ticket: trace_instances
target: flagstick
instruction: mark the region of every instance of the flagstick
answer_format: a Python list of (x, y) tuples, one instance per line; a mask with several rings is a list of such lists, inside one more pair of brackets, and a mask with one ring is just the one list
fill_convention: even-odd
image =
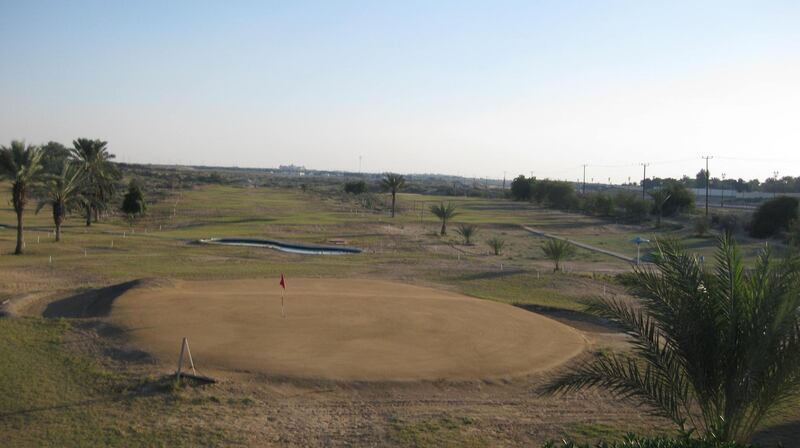
[(285, 290), (281, 289), (281, 299), (282, 313), (282, 317), (285, 318), (284, 305), (284, 291)]

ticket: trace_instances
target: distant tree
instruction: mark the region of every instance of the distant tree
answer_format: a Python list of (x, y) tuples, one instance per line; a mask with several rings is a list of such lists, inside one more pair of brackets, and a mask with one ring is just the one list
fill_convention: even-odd
[(390, 192), (392, 197), (392, 212), (391, 216), (395, 218), (396, 206), (396, 198), (397, 192), (405, 186), (405, 180), (404, 176), (397, 174), (391, 173), (387, 173), (383, 179), (382, 178), (381, 184), (384, 190)]
[(55, 175), (51, 174), (47, 176), (42, 192), (43, 194), (35, 212), (37, 213), (46, 206), (52, 207), (52, 214), (55, 227), (55, 238), (56, 242), (61, 241), (61, 231), (62, 225), (66, 218), (68, 212), (82, 205), (80, 191), (83, 180), (83, 173), (81, 168), (75, 164), (62, 159), (62, 167), (59, 174)]
[(460, 224), (456, 230), (456, 231), (463, 239), (465, 245), (471, 245), (471, 241), (472, 237), (474, 237), (478, 230), (478, 226), (471, 224)]
[(669, 198), (663, 206), (663, 216), (673, 216), (677, 214), (690, 211), (694, 208), (695, 202), (695, 194), (689, 190), (684, 186), (677, 182), (673, 181), (665, 182), (665, 183), (662, 189), (669, 193)]
[(575, 246), (566, 240), (556, 239), (548, 239), (542, 247), (543, 254), (554, 263), (554, 273), (561, 269), (560, 263), (575, 254)]
[(781, 231), (788, 229), (792, 222), (798, 219), (798, 199), (786, 196), (781, 196), (762, 203), (753, 215), (750, 225), (749, 231), (751, 236), (758, 238), (766, 238), (774, 235)]
[(727, 446), (724, 442), (747, 442), (765, 419), (783, 406), (791, 406), (800, 391), (800, 304), (800, 259), (792, 257), (776, 262), (765, 249), (752, 267), (747, 269), (737, 246), (728, 234), (719, 240), (714, 269), (705, 268), (700, 260), (675, 242), (661, 242), (653, 267), (636, 267), (628, 288), (637, 301), (606, 299), (596, 301), (589, 306), (589, 311), (618, 325), (632, 339), (631, 350), (625, 353), (602, 353), (555, 377), (543, 390), (550, 392), (567, 392), (598, 387), (609, 390), (619, 398), (635, 398), (674, 422), (684, 433), (692, 433), (712, 439), (715, 446)]
[(650, 195), (653, 200), (653, 205), (651, 213), (657, 217), (657, 227), (660, 226), (662, 217), (669, 217), (693, 209), (695, 201), (694, 194), (681, 184), (673, 181), (663, 183), (665, 184), (660, 188), (650, 192)]
[(639, 194), (628, 192), (619, 192), (616, 196), (615, 201), (623, 210), (626, 219), (632, 222), (638, 223), (644, 220), (646, 217), (650, 208), (649, 203), (645, 200), (641, 198)]
[(531, 183), (534, 179), (527, 179), (524, 175), (520, 175), (512, 181), (510, 189), (511, 196), (514, 200), (519, 201), (527, 201), (531, 200)]
[(531, 191), (531, 195), (534, 201), (551, 208), (562, 209), (571, 209), (576, 207), (580, 203), (572, 183), (561, 181), (556, 181), (545, 179), (543, 180), (537, 180), (532, 183)]
[(344, 186), (344, 192), (351, 194), (357, 194), (355, 195), (366, 193), (367, 189), (366, 183), (362, 180), (360, 181), (354, 181), (346, 182)]
[(12, 141), (9, 147), (0, 147), (0, 176), (7, 178), (12, 182), (12, 204), (17, 217), (17, 237), (15, 255), (23, 254), (24, 248), (24, 233), (23, 218), (24, 210), (27, 204), (30, 191), (33, 185), (38, 179), (42, 167), (41, 162), (42, 153), (40, 147), (26, 144), (22, 141)]
[(652, 191), (649, 194), (653, 201), (653, 205), (652, 212), (656, 217), (656, 227), (660, 227), (663, 214), (664, 206), (670, 198), (671, 194), (664, 188)]
[(439, 204), (435, 204), (430, 207), (431, 212), (436, 216), (442, 221), (442, 225), (440, 233), (442, 236), (446, 235), (446, 228), (447, 222), (458, 214), (456, 205), (449, 202), (445, 205), (443, 202)]
[(487, 243), (493, 251), (494, 255), (500, 255), (506, 244), (505, 240), (499, 237), (495, 236), (488, 240), (487, 239)]
[(79, 163), (84, 173), (84, 185), (83, 190), (84, 206), (86, 213), (86, 225), (90, 227), (93, 216), (95, 220), (99, 219), (99, 212), (108, 208), (108, 204), (116, 189), (116, 182), (120, 177), (119, 172), (111, 161), (115, 156), (107, 151), (107, 142), (99, 140), (81, 138), (73, 141), (73, 147), (70, 151), (73, 160)]
[(585, 195), (584, 202), (584, 207), (587, 212), (597, 215), (607, 217), (613, 216), (615, 211), (615, 198), (608, 194), (601, 192), (596, 193), (589, 193)]
[(137, 217), (141, 216), (145, 213), (147, 208), (143, 192), (139, 184), (132, 180), (129, 185), (128, 190), (123, 199), (121, 210), (126, 216), (131, 223), (133, 223)]
[(705, 170), (706, 169), (702, 169), (696, 174), (695, 178), (695, 182), (694, 187), (697, 188), (705, 188), (706, 184), (706, 180), (707, 174)]
[(42, 146), (42, 157), (43, 173), (56, 175), (60, 174), (64, 166), (64, 162), (70, 157), (70, 150), (60, 143), (51, 141)]

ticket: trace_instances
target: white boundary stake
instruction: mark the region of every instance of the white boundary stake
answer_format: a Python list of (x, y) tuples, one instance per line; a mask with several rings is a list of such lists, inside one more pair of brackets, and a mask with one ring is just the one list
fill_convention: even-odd
[(191, 368), (194, 376), (198, 376), (197, 375), (189, 347), (187, 338), (183, 336), (182, 343), (178, 363), (176, 377), (179, 382), (182, 370), (184, 356), (184, 352), (188, 353), (189, 363)]

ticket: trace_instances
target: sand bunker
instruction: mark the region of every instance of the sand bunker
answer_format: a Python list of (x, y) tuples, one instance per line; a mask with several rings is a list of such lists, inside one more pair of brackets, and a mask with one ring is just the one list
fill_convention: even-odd
[(374, 280), (300, 279), (290, 279), (286, 295), (286, 318), (281, 317), (280, 292), (276, 279), (193, 282), (175, 282), (168, 286), (133, 288), (114, 300), (110, 315), (112, 321), (129, 329), (133, 344), (171, 365), (176, 363), (181, 337), (188, 336), (195, 361), (201, 369), (260, 372), (271, 375), (317, 379), (356, 380), (482, 379), (515, 376), (550, 369), (577, 355), (585, 346), (585, 340), (576, 330), (547, 318), (515, 307), (434, 289)]

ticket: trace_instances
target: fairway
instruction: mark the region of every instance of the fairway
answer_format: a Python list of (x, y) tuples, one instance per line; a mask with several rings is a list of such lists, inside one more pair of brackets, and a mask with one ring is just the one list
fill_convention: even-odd
[(583, 336), (573, 329), (550, 319), (512, 306), (468, 297), (435, 289), (385, 281), (295, 278), (289, 282), (286, 299), (286, 317), (281, 316), (280, 290), (275, 280), (176, 281), (168, 285), (134, 288), (115, 299), (110, 314), (111, 321), (129, 330), (132, 343), (169, 366), (175, 365), (182, 336), (188, 337), (195, 361), (201, 370), (218, 372), (244, 371), (297, 378), (364, 381), (453, 379), (462, 380), (517, 376), (547, 370), (563, 363), (581, 352), (586, 344)]

